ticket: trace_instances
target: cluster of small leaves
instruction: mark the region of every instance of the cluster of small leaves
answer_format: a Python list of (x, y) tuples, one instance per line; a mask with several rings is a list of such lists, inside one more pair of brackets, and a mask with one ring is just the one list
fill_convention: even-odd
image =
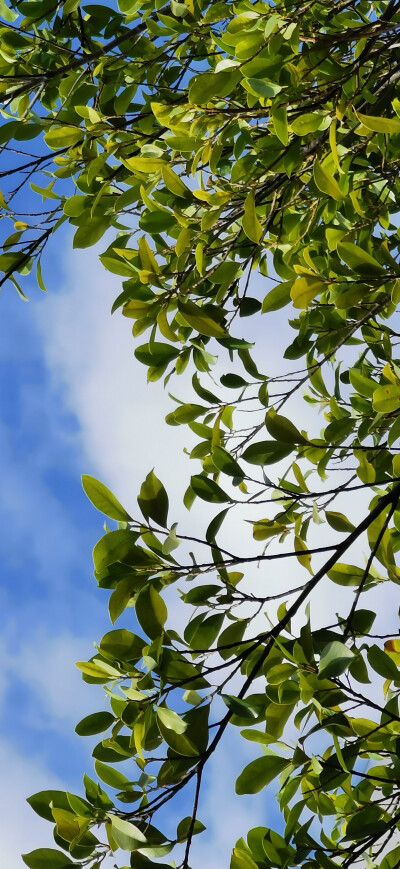
[[(400, 369), (396, 307), (400, 299), (399, 177), (400, 119), (399, 2), (293, 2), (120, 0), (119, 7), (48, 0), (0, 1), (0, 77), (4, 122), (0, 129), (3, 156), (1, 284), (11, 281), (23, 296), (19, 278), (36, 266), (39, 288), (44, 289), (40, 261), (46, 243), (62, 224), (72, 224), (74, 248), (89, 248), (108, 231), (108, 248), (99, 256), (105, 269), (124, 280), (113, 308), (133, 320), (133, 337), (148, 334), (135, 353), (152, 381), (191, 371), (193, 402), (176, 401), (166, 420), (170, 426), (186, 425), (197, 440), (189, 455), (197, 464), (183, 501), (189, 510), (196, 498), (218, 508), (203, 539), (181, 534), (169, 518), (168, 494), (152, 470), (138, 495), (140, 518), (132, 517), (102, 483), (85, 476), (84, 489), (97, 508), (119, 524), (94, 547), (95, 576), (100, 586), (109, 590), (112, 623), (133, 606), (140, 634), (119, 627), (105, 634), (92, 661), (79, 663), (85, 681), (105, 686), (111, 709), (85, 718), (76, 727), (81, 735), (103, 734), (94, 751), (96, 775), (115, 795), (85, 776), (86, 798), (50, 791), (31, 797), (32, 808), (55, 823), (56, 851), (41, 849), (23, 857), (30, 869), (99, 866), (119, 848), (131, 854), (131, 867), (147, 869), (183, 842), (182, 869), (189, 869), (192, 837), (204, 829), (197, 817), (203, 772), (229, 724), (242, 728), (243, 738), (260, 744), (261, 755), (238, 776), (237, 793), (255, 793), (279, 777), (278, 799), (284, 822), (281, 833), (259, 826), (234, 846), (230, 869), (356, 866), (394, 868), (400, 863), (399, 677), (400, 639), (370, 635), (375, 613), (360, 606), (361, 595), (385, 582), (400, 584), (396, 556), (400, 546)], [(274, 341), (283, 372), (272, 376), (259, 371), (244, 326), (252, 316), (272, 330), (287, 311), (295, 336), (288, 348)], [(293, 625), (325, 578), (352, 593), (350, 608), (324, 629)], [(277, 595), (252, 593), (246, 580), (246, 564), (270, 565), (283, 557), (292, 567), (290, 584)], [(262, 544), (256, 556), (228, 551), (217, 540), (234, 514), (248, 507), (254, 541)], [(193, 813), (181, 820), (173, 839), (153, 825), (155, 814), (187, 786), (194, 791)], [(169, 627), (163, 589), (177, 583), (189, 613), (183, 635)], [(333, 502), (355, 489), (365, 494), (365, 515), (349, 518)], [(365, 566), (341, 560), (359, 538), (370, 550)], [(332, 545), (311, 547), (312, 532), (324, 521), (332, 530)], [(256, 630), (255, 619), (275, 599), (279, 607), (267, 630)], [(308, 412), (308, 430), (292, 421), (302, 387)], [(176, 551), (183, 539), (197, 554), (179, 560)], [(225, 373), (210, 377), (219, 354)], [(253, 685), (262, 676), (264, 691)]]

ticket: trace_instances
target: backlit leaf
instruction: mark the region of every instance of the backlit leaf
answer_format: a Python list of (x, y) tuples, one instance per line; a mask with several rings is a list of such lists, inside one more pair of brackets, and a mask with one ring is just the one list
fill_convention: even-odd
[(263, 231), (262, 226), (257, 216), (255, 206), (255, 194), (253, 190), (247, 196), (244, 207), (244, 215), (242, 221), (243, 230), (249, 239), (255, 243), (259, 243)]
[(340, 200), (343, 198), (343, 194), (337, 182), (332, 174), (321, 164), (317, 158), (314, 160), (314, 177), (317, 187), (324, 193), (336, 200)]
[(138, 498), (138, 504), (143, 515), (147, 520), (151, 519), (163, 527), (167, 525), (169, 502), (167, 493), (162, 483), (156, 476), (152, 470), (142, 484)]
[(317, 295), (325, 290), (325, 286), (318, 277), (315, 277), (311, 275), (304, 275), (304, 276), (296, 279), (291, 288), (290, 294), (294, 307), (297, 308), (304, 309), (315, 299)]
[(92, 476), (84, 474), (82, 477), (82, 482), (83, 488), (90, 501), (93, 503), (96, 508), (111, 518), (120, 521), (130, 521), (131, 517), (109, 489), (102, 483)]
[(143, 847), (147, 840), (144, 834), (134, 824), (115, 815), (109, 815), (112, 827), (112, 836), (120, 849), (131, 852)]
[(246, 766), (239, 776), (236, 783), (236, 794), (253, 794), (259, 792), (283, 771), (288, 765), (289, 761), (279, 755), (270, 755), (258, 758)]

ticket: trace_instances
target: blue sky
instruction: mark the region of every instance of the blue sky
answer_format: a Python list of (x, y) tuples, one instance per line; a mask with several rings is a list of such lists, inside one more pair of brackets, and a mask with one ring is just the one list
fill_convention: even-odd
[[(4, 288), (1, 299), (2, 309), (0, 344), (0, 432), (1, 476), (0, 511), (2, 531), (0, 543), (0, 604), (2, 664), (0, 682), (0, 746), (7, 749), (7, 771), (2, 767), (6, 782), (12, 781), (14, 764), (27, 772), (26, 786), (19, 776), (17, 801), (34, 789), (38, 773), (44, 769), (40, 788), (45, 786), (47, 770), (52, 781), (58, 778), (70, 787), (80, 779), (87, 750), (73, 731), (82, 704), (83, 710), (97, 702), (84, 687), (73, 665), (75, 659), (91, 655), (92, 641), (107, 629), (107, 611), (91, 578), (91, 549), (99, 534), (99, 518), (82, 493), (79, 475), (84, 460), (79, 436), (79, 420), (66, 405), (52, 378), (44, 353), (44, 339), (38, 325), (46, 299), (32, 289), (32, 302), (22, 303), (13, 289)], [(50, 259), (52, 283), (58, 285), (61, 275)], [(12, 849), (10, 868), (22, 864)], [(11, 847), (19, 849), (20, 833), (17, 826), (18, 837)], [(34, 778), (29, 780), (29, 767), (35, 767)], [(30, 843), (22, 836), (24, 847)]]

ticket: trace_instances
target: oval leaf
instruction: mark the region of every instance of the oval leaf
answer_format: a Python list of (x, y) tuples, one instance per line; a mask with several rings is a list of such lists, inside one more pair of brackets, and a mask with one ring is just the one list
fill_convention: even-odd
[(147, 476), (141, 487), (140, 494), (137, 499), (141, 511), (146, 520), (151, 519), (161, 526), (166, 527), (168, 515), (169, 502), (167, 493), (162, 483), (156, 476), (152, 470)]
[(289, 765), (289, 761), (282, 757), (277, 755), (269, 755), (267, 756), (258, 758), (247, 765), (239, 776), (236, 783), (236, 793), (240, 795), (245, 794), (253, 794), (259, 792), (277, 776)]
[(141, 848), (147, 842), (146, 838), (140, 830), (133, 824), (117, 816), (113, 815), (108, 817), (110, 817), (112, 828), (112, 834), (115, 841), (119, 848), (126, 851), (131, 852)]
[(118, 521), (131, 521), (131, 517), (110, 490), (102, 483), (92, 476), (84, 474), (82, 476), (82, 485), (86, 495), (95, 507), (101, 512), (109, 517)]
[(319, 675), (328, 678), (340, 675), (346, 671), (350, 663), (355, 657), (354, 653), (343, 643), (339, 641), (333, 641), (325, 646), (321, 653), (319, 669)]
[(392, 413), (392, 412), (400, 409), (400, 384), (385, 384), (376, 389), (373, 394), (373, 406), (374, 410), (380, 413)]
[(55, 849), (48, 849), (38, 849), (22, 856), (24, 863), (31, 869), (67, 869), (76, 865), (69, 860), (67, 855)]
[(75, 728), (76, 733), (81, 736), (91, 736), (106, 731), (115, 722), (115, 718), (109, 711), (101, 711), (87, 716), (78, 723)]

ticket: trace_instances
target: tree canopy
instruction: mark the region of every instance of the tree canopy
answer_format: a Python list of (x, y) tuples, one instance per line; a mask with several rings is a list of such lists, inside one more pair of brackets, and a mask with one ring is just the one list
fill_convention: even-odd
[[(279, 828), (257, 827), (233, 844), (231, 869), (398, 867), (400, 814), (400, 640), (392, 611), (379, 616), (376, 634), (374, 603), (389, 582), (393, 598), (400, 576), (395, 556), (400, 547), (400, 376), (398, 306), (400, 299), (400, 67), (399, 58), (400, 2), (201, 0), (119, 0), (119, 5), (47, 0), (0, 0), (0, 84), (2, 91), (2, 284), (11, 282), (23, 296), (33, 267), (43, 291), (41, 256), (51, 236), (69, 222), (75, 248), (88, 248), (108, 233), (100, 262), (122, 285), (112, 309), (133, 320), (136, 358), (147, 368), (148, 381), (161, 379), (179, 393), (178, 374), (191, 381), (192, 401), (173, 398), (167, 424), (187, 426), (194, 468), (183, 500), (189, 511), (197, 498), (209, 504), (211, 520), (203, 536), (192, 526), (177, 527), (165, 488), (153, 469), (144, 478), (133, 517), (101, 482), (84, 475), (83, 488), (94, 505), (114, 522), (93, 550), (98, 586), (109, 589), (112, 629), (101, 640), (91, 661), (78, 663), (85, 681), (105, 686), (111, 709), (84, 718), (76, 727), (81, 736), (97, 734), (94, 778), (84, 775), (85, 796), (46, 790), (29, 798), (33, 809), (54, 824), (56, 849), (41, 849), (23, 856), (29, 869), (62, 869), (79, 866), (191, 867), (192, 836), (201, 832), (202, 780), (228, 727), (240, 728), (241, 737), (256, 744), (256, 756), (237, 777), (237, 794), (255, 793), (272, 784), (282, 814)], [(164, 829), (163, 808), (184, 791), (193, 806), (174, 831)], [(313, 621), (318, 601), (332, 585), (338, 587), (338, 609), (322, 627)], [(168, 587), (187, 605), (186, 625), (169, 620), (162, 592)], [(257, 348), (272, 339), (277, 372), (262, 371)], [(240, 527), (234, 552), (224, 544), (226, 527)], [(277, 562), (284, 565), (278, 591), (273, 582)], [(288, 347), (282, 325), (288, 321), (294, 335)], [(139, 633), (118, 625), (133, 625), (133, 605)], [(256, 584), (249, 565), (260, 565)]]

